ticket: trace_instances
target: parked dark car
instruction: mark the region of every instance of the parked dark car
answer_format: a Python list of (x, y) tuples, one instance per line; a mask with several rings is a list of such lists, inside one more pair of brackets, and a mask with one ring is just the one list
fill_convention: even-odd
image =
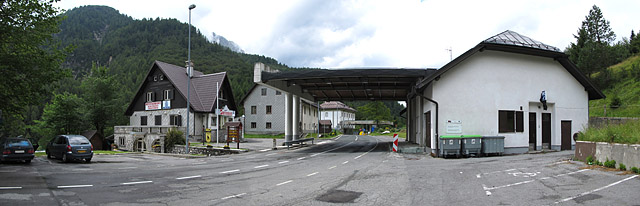
[(92, 158), (93, 154), (93, 147), (89, 140), (85, 137), (81, 135), (58, 135), (49, 142), (46, 149), (47, 158), (59, 158), (64, 162), (68, 162), (74, 160), (85, 160), (86, 162), (90, 162)]
[(30, 141), (26, 139), (17, 137), (10, 138), (3, 138), (0, 142), (0, 151), (2, 151), (2, 156), (0, 156), (0, 161), (23, 161), (26, 163), (30, 163), (34, 157), (34, 148)]

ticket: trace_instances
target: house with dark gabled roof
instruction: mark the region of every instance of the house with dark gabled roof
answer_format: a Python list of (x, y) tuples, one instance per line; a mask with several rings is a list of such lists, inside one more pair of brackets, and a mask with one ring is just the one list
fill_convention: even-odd
[(560, 49), (540, 42), (512, 31), (507, 30), (483, 41), (430, 75), (417, 82), (407, 102), (408, 126), (408, 140), (420, 144), (436, 153), (441, 144), (439, 137), (447, 135), (477, 135), (504, 136), (505, 153), (522, 153), (538, 150), (571, 150), (575, 143), (572, 137), (575, 133), (585, 130), (588, 125), (588, 100), (605, 98), (603, 93), (593, 86)]
[[(130, 126), (116, 126), (114, 133), (114, 143), (118, 148), (133, 151), (150, 151), (157, 146), (162, 146), (166, 132), (170, 129), (178, 129), (186, 133), (186, 122), (190, 123), (189, 133), (191, 142), (204, 140), (206, 130), (211, 129), (213, 141), (216, 140), (219, 125), (219, 133), (224, 135), (224, 123), (232, 121), (237, 110), (230, 84), (226, 72), (207, 74), (194, 70), (189, 86), (187, 73), (185, 68), (155, 60), (124, 114), (130, 117)], [(190, 110), (189, 119), (187, 119), (187, 94), (190, 94), (189, 102)]]

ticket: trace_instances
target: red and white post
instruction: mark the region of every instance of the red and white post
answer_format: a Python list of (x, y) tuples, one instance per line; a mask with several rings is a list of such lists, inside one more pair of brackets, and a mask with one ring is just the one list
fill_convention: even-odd
[(398, 134), (394, 134), (393, 147), (393, 152), (397, 152), (398, 148)]

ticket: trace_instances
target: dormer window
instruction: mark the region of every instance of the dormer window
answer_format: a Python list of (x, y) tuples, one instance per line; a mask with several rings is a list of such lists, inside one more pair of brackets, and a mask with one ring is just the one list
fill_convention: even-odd
[(147, 102), (153, 102), (154, 100), (154, 92), (147, 92), (146, 98)]

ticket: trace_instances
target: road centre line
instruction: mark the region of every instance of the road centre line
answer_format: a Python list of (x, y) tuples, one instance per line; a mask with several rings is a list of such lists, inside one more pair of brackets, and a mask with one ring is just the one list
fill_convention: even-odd
[(294, 180), (290, 180), (280, 183), (276, 184), (276, 186), (280, 186), (286, 184), (287, 184), (293, 181)]
[(141, 181), (137, 182), (131, 182), (121, 183), (121, 185), (127, 185), (140, 184), (151, 183), (154, 181)]
[(180, 177), (176, 178), (176, 180), (180, 180), (189, 179), (203, 177), (200, 175), (196, 175), (194, 176)]
[(66, 186), (57, 186), (58, 189), (71, 188), (76, 188), (89, 187), (93, 187), (93, 185), (70, 185)]
[(276, 154), (278, 153), (271, 153), (266, 155), (265, 156), (277, 155)]
[(316, 172), (306, 175), (308, 177), (318, 174), (320, 172)]
[(330, 170), (336, 168), (338, 166), (333, 166), (331, 167), (327, 168)]
[(117, 168), (120, 169), (137, 169), (137, 167), (124, 167), (122, 168)]
[(282, 162), (278, 162), (278, 164), (282, 164), (290, 162), (288, 161), (280, 161)]
[(272, 150), (273, 149), (262, 149), (264, 150), (259, 150), (260, 152), (264, 152)]
[(297, 160), (302, 160), (306, 158), (307, 157), (299, 157), (301, 158), (297, 158)]
[(234, 169), (236, 170), (232, 170), (221, 172), (220, 173), (220, 174), (224, 174), (229, 173), (241, 171), (238, 169)]
[(208, 162), (198, 162), (194, 163), (191, 164), (195, 165), (208, 164), (206, 163)]
[(22, 187), (0, 187), (0, 190), (4, 190), (15, 189), (22, 189)]
[(346, 161), (341, 164), (346, 164), (350, 161)]
[[(550, 178), (548, 177), (542, 177), (544, 178), (535, 179), (519, 182), (514, 183), (500, 186), (492, 187), (485, 187), (487, 186), (483, 184), (483, 188), (485, 191), (498, 189), (503, 188), (525, 184), (533, 182), (539, 180), (545, 180)], [(554, 177), (559, 177), (577, 173), (578, 173), (590, 170), (588, 169), (584, 169), (580, 170), (553, 176)]]
[(353, 143), (354, 142), (350, 142), (346, 144), (339, 147), (338, 147), (328, 150), (318, 153), (316, 153), (310, 156), (312, 157), (322, 154), (335, 150), (339, 149)]
[(568, 201), (580, 197), (605, 189), (616, 185), (634, 178), (638, 177), (640, 175), (635, 175), (624, 179), (610, 184), (593, 190), (586, 192), (580, 194), (572, 197), (566, 198), (562, 200), (556, 202), (553, 204), (556, 204)]
[(246, 194), (247, 193), (240, 193), (242, 194), (238, 194), (225, 197), (221, 198), (221, 200), (225, 200), (231, 198), (236, 198)]
[(379, 142), (376, 138), (376, 145), (366, 152), (354, 158), (354, 159), (358, 159), (367, 154), (377, 147)]
[(264, 167), (268, 167), (270, 165), (262, 165), (254, 167), (256, 169)]

